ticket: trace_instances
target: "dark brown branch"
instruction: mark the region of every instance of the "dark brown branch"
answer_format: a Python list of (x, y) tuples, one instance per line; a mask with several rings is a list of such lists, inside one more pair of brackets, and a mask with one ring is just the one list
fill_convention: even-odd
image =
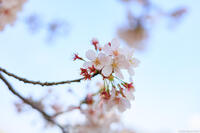
[(11, 92), (25, 103), (30, 106), (41, 114), (45, 119), (46, 120), (51, 123), (55, 125), (61, 129), (62, 133), (67, 133), (67, 132), (63, 126), (56, 122), (53, 118), (54, 117), (52, 117), (45, 112), (34, 103), (34, 102), (27, 99), (22, 96), (17, 92), (15, 90), (12, 86), (0, 72), (0, 78), (5, 84), (8, 88), (10, 92)]
[[(25, 83), (33, 84), (34, 85), (49, 86), (58, 85), (65, 84), (69, 84), (75, 82), (79, 82), (85, 78), (81, 78), (73, 80), (62, 81), (56, 82), (46, 82), (34, 81), (23, 78), (16, 75), (7, 71), (4, 69), (0, 67), (0, 71), (6, 74), (7, 75), (12, 77), (16, 79)], [(95, 76), (99, 73), (95, 73), (97, 74), (92, 75), (93, 78)]]

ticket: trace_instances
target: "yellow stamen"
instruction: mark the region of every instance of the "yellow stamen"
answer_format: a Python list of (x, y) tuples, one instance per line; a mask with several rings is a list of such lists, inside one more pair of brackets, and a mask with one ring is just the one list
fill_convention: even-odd
[(94, 62), (95, 65), (100, 65), (100, 61), (97, 57)]
[(113, 68), (117, 68), (118, 66), (118, 64), (114, 62), (113, 61), (112, 66)]
[(120, 53), (116, 50), (112, 52), (114, 53), (113, 54), (116, 56), (120, 55), (118, 54)]

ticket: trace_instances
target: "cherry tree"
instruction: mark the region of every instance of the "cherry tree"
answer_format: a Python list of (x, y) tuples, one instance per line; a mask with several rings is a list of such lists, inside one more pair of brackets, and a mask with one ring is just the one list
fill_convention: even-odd
[[(120, 129), (114, 129), (110, 126), (114, 123), (121, 125), (120, 117), (121, 113), (132, 107), (130, 101), (134, 100), (134, 91), (135, 93), (134, 80), (131, 78), (134, 74), (134, 69), (138, 66), (140, 62), (134, 55), (134, 50), (137, 50), (143, 47), (142, 45), (149, 36), (149, 30), (146, 25), (152, 25), (152, 20), (161, 16), (175, 18), (179, 18), (187, 11), (184, 7), (169, 13), (162, 10), (148, 0), (123, 0), (120, 2), (127, 4), (132, 3), (138, 3), (143, 8), (144, 12), (137, 16), (130, 11), (130, 7), (127, 7), (128, 24), (116, 30), (120, 39), (115, 38), (105, 44), (101, 44), (98, 39), (92, 39), (91, 43), (91, 47), (84, 55), (74, 54), (73, 60), (75, 64), (77, 61), (82, 62), (82, 66), (80, 68), (80, 78), (76, 79), (56, 82), (34, 81), (17, 75), (10, 72), (4, 68), (0, 67), (0, 79), (7, 87), (11, 93), (21, 100), (21, 102), (16, 102), (15, 105), (19, 113), (23, 111), (24, 106), (28, 105), (34, 110), (36, 110), (48, 124), (58, 127), (62, 133), (133, 133), (135, 132), (123, 127)], [(77, 83), (77, 84), (84, 80), (92, 80), (98, 76), (99, 81), (91, 93), (86, 94), (84, 99), (80, 100), (79, 104), (67, 107), (65, 110), (57, 104), (50, 105), (46, 105), (44, 101), (52, 92), (51, 90), (48, 91), (46, 96), (37, 101), (30, 97), (26, 97), (20, 94), (12, 84), (7, 79), (5, 75), (20, 81), (25, 84), (29, 84), (43, 86), (55, 86), (67, 84)], [(17, 17), (18, 12), (20, 12), (26, 0), (0, 0), (0, 31), (3, 31), (7, 25), (13, 25)], [(56, 119), (66, 113), (72, 112), (77, 110), (86, 118), (84, 122), (73, 125), (66, 125), (61, 123)], [(125, 81), (124, 70), (129, 74), (129, 80)], [(121, 45), (119, 39), (123, 40), (128, 44), (127, 46)], [(52, 26), (55, 32), (57, 27), (56, 23)], [(53, 110), (50, 114), (47, 109)], [(32, 18), (29, 24), (33, 22), (34, 18)]]

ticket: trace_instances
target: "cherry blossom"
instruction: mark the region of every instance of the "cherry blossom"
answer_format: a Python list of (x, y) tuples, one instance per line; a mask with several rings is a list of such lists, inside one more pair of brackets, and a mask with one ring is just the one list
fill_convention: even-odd
[[(124, 76), (121, 70), (127, 70), (132, 77), (133, 73), (133, 69), (138, 66), (139, 61), (133, 56), (134, 52), (126, 47), (120, 47), (120, 43), (117, 39), (113, 39), (110, 43), (105, 44), (102, 48), (98, 40), (92, 39), (92, 44), (95, 50), (88, 50), (85, 55), (87, 59), (85, 59), (75, 54), (74, 60), (83, 60), (83, 68), (81, 68), (81, 74), (86, 80), (91, 78), (95, 75), (99, 74), (102, 78), (104, 83), (96, 86), (100, 89), (95, 93), (89, 93), (83, 100), (80, 105), (80, 112), (87, 118), (84, 124), (75, 125), (72, 130), (72, 133), (86, 133), (84, 132), (91, 133), (119, 133), (122, 131), (115, 131), (111, 130), (110, 125), (115, 122), (118, 122), (119, 115), (117, 114), (125, 111), (131, 107), (131, 100), (134, 100), (134, 94), (135, 90), (133, 82), (128, 83), (128, 82), (123, 81)], [(82, 108), (82, 104), (86, 104), (86, 108)], [(127, 130), (122, 130), (123, 132)]]
[(117, 108), (120, 112), (124, 112), (125, 110), (130, 108), (131, 107), (130, 102), (129, 100), (124, 97), (119, 95), (117, 91), (116, 93), (116, 91), (113, 87), (110, 99), (107, 101), (105, 103), (107, 110), (111, 110), (113, 107)]
[(126, 66), (128, 71), (131, 76), (134, 75), (134, 72), (133, 68), (138, 67), (138, 66), (140, 62), (139, 60), (133, 57), (134, 50), (132, 48), (130, 51), (130, 49), (126, 51), (126, 58), (127, 56), (128, 65)]
[(107, 112), (103, 111), (101, 107), (96, 104), (90, 105), (92, 104), (89, 104), (86, 109), (82, 109), (80, 110), (82, 114), (86, 117), (86, 122), (85, 120), (84, 124), (75, 125), (71, 130), (71, 133), (111, 133), (113, 132), (110, 127), (111, 124), (115, 122), (115, 123), (119, 122), (119, 115), (113, 110)]
[(86, 53), (87, 60), (88, 58), (90, 61), (84, 63), (84, 67), (85, 67), (87, 68), (92, 66), (93, 64), (94, 66), (97, 70), (99, 70), (103, 69), (103, 68), (106, 64), (107, 63), (111, 62), (111, 58), (107, 56), (103, 53), (96, 54), (96, 52), (92, 50), (88, 50)]
[[(132, 77), (134, 70), (133, 69), (138, 66), (139, 62), (135, 57), (133, 57), (134, 52), (133, 50), (126, 47), (120, 47), (120, 42), (116, 39), (114, 39), (110, 42), (104, 45), (102, 50), (98, 49), (101, 48), (99, 41), (97, 39), (93, 39), (91, 44), (95, 46), (95, 50), (89, 50), (86, 52), (86, 56), (87, 60), (84, 59), (76, 54), (75, 55), (74, 60), (78, 59), (84, 61), (84, 65), (83, 63), (84, 68), (81, 68), (81, 75), (83, 75), (86, 80), (91, 79), (92, 75), (96, 74), (100, 74), (103, 78), (104, 84), (103, 88), (100, 89), (99, 94), (100, 98), (99, 102), (97, 102), (99, 107), (100, 107), (104, 110), (112, 110), (112, 108), (116, 108), (118, 111), (122, 112), (130, 108), (130, 100), (134, 100), (134, 96), (133, 94), (135, 90), (133, 83), (128, 83), (121, 80), (124, 79), (124, 74), (123, 76), (122, 70), (127, 70)], [(87, 99), (86, 103), (94, 104), (93, 103), (91, 95), (90, 97), (85, 98)]]
[(121, 54), (123, 50), (120, 48), (120, 43), (117, 39), (113, 39), (111, 42), (106, 45), (104, 45), (103, 50), (107, 55), (110, 55), (117, 56)]
[(122, 79), (124, 78), (122, 73), (121, 70), (121, 69), (126, 68), (127, 62), (125, 58), (125, 56), (121, 55), (116, 56), (114, 59), (113, 59), (111, 63), (107, 64), (102, 71), (102, 74), (107, 77), (108, 76), (113, 72), (114, 72), (116, 76)]
[(135, 91), (134, 85), (133, 87), (133, 83), (129, 83), (128, 85), (128, 83), (124, 83), (123, 86), (125, 87), (124, 94), (125, 95), (127, 99), (131, 100), (135, 99), (134, 98), (133, 92)]
[(77, 59), (85, 61), (83, 65), (85, 69), (89, 69), (93, 71), (97, 70), (101, 73), (104, 78), (108, 78), (114, 74), (117, 77), (121, 79), (125, 78), (124, 77), (123, 74), (121, 70), (127, 70), (131, 77), (134, 73), (134, 72), (133, 68), (138, 66), (139, 62), (136, 58), (133, 57), (133, 50), (128, 49), (130, 48), (124, 47), (125, 48), (120, 47), (120, 42), (116, 39), (114, 39), (110, 42), (101, 47), (99, 42), (97, 39), (93, 39), (92, 41), (92, 45), (94, 45), (95, 49), (96, 50), (91, 50), (91, 49), (86, 52), (86, 56), (87, 60), (85, 60), (81, 57), (79, 57), (76, 53), (74, 59), (74, 60), (78, 60)]
[(22, 9), (22, 7), (26, 1), (27, 0), (1, 0), (0, 3), (0, 31), (4, 29), (4, 27), (8, 24), (13, 24), (17, 17), (17, 13)]

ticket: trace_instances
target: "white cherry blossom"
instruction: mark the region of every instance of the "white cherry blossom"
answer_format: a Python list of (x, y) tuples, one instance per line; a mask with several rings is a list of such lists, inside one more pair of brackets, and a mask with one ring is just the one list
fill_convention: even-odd
[(102, 70), (102, 74), (105, 76), (109, 76), (113, 71), (114, 73), (117, 77), (118, 77), (122, 79), (124, 78), (122, 73), (121, 70), (122, 69), (126, 68), (127, 66), (128, 68), (127, 64), (128, 66), (126, 59), (124, 55), (119, 55), (114, 58), (113, 59), (111, 63), (106, 65), (104, 68), (104, 70)]
[(134, 100), (135, 98), (133, 94), (133, 93), (135, 90), (134, 89), (130, 89), (129, 91), (129, 89), (125, 89), (124, 94), (128, 100)]
[[(89, 50), (86, 52), (86, 56), (89, 61), (87, 61), (84, 63), (84, 67), (87, 68), (93, 66), (98, 70), (101, 70), (101, 74), (106, 77), (109, 77), (112, 73), (116, 75), (115, 76), (121, 79), (125, 78), (124, 77), (121, 71), (122, 69), (127, 70), (131, 77), (134, 73), (134, 72), (133, 68), (138, 66), (139, 61), (135, 58), (133, 56), (134, 51), (127, 47), (121, 48), (118, 40), (117, 39), (113, 39), (111, 42), (111, 43), (106, 44), (103, 46), (103, 50), (97, 51), (99, 52), (93, 50)], [(100, 46), (99, 43), (98, 46)], [(96, 45), (95, 50), (97, 46)]]
[(86, 53), (87, 60), (88, 58), (90, 61), (84, 63), (84, 67), (87, 68), (92, 66), (93, 64), (94, 66), (97, 70), (103, 69), (103, 68), (107, 63), (110, 64), (111, 60), (111, 58), (110, 57), (105, 55), (104, 53), (99, 53), (98, 55), (95, 51), (91, 50), (88, 50)]
[(110, 99), (106, 100), (104, 100), (104, 106), (105, 110), (111, 110), (113, 108), (117, 108), (120, 112), (124, 112), (125, 110), (130, 108), (131, 106), (131, 105), (129, 100), (121, 96), (117, 95), (116, 94), (116, 90), (113, 88), (112, 90)]
[(117, 39), (113, 39), (111, 42), (111, 43), (104, 45), (103, 50), (107, 55), (109, 55), (116, 56), (121, 55), (122, 51), (123, 51), (120, 47), (120, 43)]
[(125, 68), (129, 71), (128, 72), (131, 76), (134, 75), (134, 71), (133, 68), (138, 67), (138, 66), (140, 62), (139, 60), (133, 57), (133, 54), (134, 52), (132, 48), (131, 50), (127, 50), (126, 55), (128, 65), (126, 67), (128, 68)]

